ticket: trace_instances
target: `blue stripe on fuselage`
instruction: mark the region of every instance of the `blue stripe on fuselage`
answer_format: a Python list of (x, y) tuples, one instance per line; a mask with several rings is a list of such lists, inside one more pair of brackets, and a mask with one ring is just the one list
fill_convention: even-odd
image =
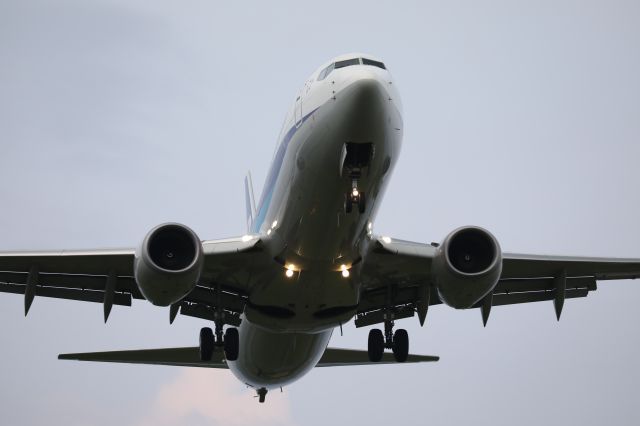
[(298, 129), (301, 128), (304, 123), (319, 107), (313, 110), (303, 117), (299, 125), (291, 128), (287, 132), (279, 145), (267, 178), (265, 184), (257, 210), (258, 212), (251, 228), (251, 233), (258, 233), (264, 221), (271, 202), (277, 179), (280, 173), (286, 152), (290, 142)]

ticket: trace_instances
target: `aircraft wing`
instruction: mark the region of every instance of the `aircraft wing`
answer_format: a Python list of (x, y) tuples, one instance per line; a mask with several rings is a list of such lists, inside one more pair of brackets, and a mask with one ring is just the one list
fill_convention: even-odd
[[(589, 292), (597, 289), (596, 281), (624, 279), (634, 279), (640, 277), (640, 259), (552, 256), (503, 253), (503, 267), (500, 279), (489, 298), (473, 307), (482, 307), (485, 324), (491, 306), (495, 306), (554, 300), (558, 317), (565, 299), (571, 298), (586, 297)], [(358, 311), (356, 326), (360, 327), (383, 322), (385, 313), (391, 308), (395, 319), (411, 317), (423, 307), (442, 303), (436, 290), (432, 285), (431, 264), (438, 248), (434, 245), (395, 240), (384, 237), (374, 241), (363, 266), (363, 284), (365, 288)], [(567, 280), (558, 280), (562, 273)]]
[[(0, 252), (0, 292), (23, 294), (26, 314), (36, 296), (103, 303), (105, 322), (113, 305), (130, 306), (132, 299), (143, 299), (135, 281), (133, 268), (135, 249), (117, 250), (55, 251), (33, 252)], [(229, 324), (239, 323), (239, 315), (242, 311), (248, 290), (260, 277), (263, 262), (268, 262), (262, 252), (259, 238), (232, 238), (203, 242), (204, 266), (200, 281), (194, 290), (180, 302), (172, 307), (170, 320), (180, 311), (187, 315), (211, 320), (217, 308), (229, 313)]]

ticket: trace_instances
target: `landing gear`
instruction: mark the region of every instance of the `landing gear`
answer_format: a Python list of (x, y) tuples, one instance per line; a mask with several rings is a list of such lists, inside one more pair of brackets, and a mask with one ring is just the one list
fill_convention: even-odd
[(215, 344), (215, 340), (212, 329), (208, 327), (205, 327), (200, 330), (199, 348), (200, 346), (200, 361), (211, 361), (214, 349)]
[(222, 307), (221, 298), (221, 289), (219, 284), (216, 284), (215, 289), (217, 297), (217, 307), (214, 313), (213, 319), (215, 326), (215, 337), (213, 329), (207, 327), (200, 329), (200, 359), (203, 361), (211, 361), (215, 347), (221, 348), (224, 352), (225, 357), (227, 361), (236, 361), (239, 353), (239, 334), (237, 328), (229, 327), (224, 332), (223, 328), (226, 322), (225, 317), (226, 315)]
[(239, 353), (239, 334), (237, 328), (227, 328), (223, 339), (221, 330), (219, 334), (217, 329), (215, 338), (212, 329), (208, 327), (204, 327), (200, 331), (199, 345), (201, 361), (211, 361), (215, 347), (222, 347), (224, 351), (225, 357), (228, 361), (236, 361)]
[(409, 351), (409, 340), (407, 331), (404, 329), (398, 329), (394, 334), (393, 339), (393, 343), (392, 350), (395, 358), (397, 362), (404, 362), (407, 360)]
[(384, 351), (385, 344), (383, 335), (381, 330), (377, 329), (373, 329), (369, 331), (368, 342), (368, 357), (371, 362), (378, 362), (382, 359)]
[(378, 329), (374, 329), (370, 330), (368, 340), (368, 357), (371, 362), (378, 362), (382, 360), (384, 349), (387, 348), (392, 350), (394, 357), (397, 362), (404, 362), (407, 360), (409, 351), (409, 338), (406, 329), (399, 329), (393, 334), (393, 327), (394, 323), (391, 319), (385, 322), (385, 329), (384, 336), (382, 331)]
[(228, 328), (225, 333), (224, 342), (224, 348), (225, 358), (229, 361), (236, 361), (238, 357), (239, 349), (239, 334), (237, 328)]

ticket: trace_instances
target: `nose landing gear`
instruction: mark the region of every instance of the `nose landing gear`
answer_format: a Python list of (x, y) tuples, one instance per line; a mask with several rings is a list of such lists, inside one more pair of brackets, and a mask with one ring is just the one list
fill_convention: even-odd
[(358, 188), (358, 180), (355, 176), (352, 180), (352, 188), (350, 192), (346, 194), (345, 199), (345, 212), (348, 214), (352, 212), (354, 204), (357, 205), (359, 214), (364, 214), (366, 207), (366, 200), (365, 193), (360, 191)]

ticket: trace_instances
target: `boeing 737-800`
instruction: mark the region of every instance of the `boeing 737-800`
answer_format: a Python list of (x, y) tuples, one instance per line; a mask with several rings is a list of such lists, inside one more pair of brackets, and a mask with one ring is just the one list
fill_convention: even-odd
[[(36, 296), (41, 296), (103, 303), (105, 323), (114, 304), (130, 306), (133, 299), (145, 299), (155, 305), (169, 307), (170, 322), (179, 314), (210, 320), (215, 327), (201, 329), (199, 346), (193, 347), (59, 355), (61, 359), (204, 367), (229, 369), (239, 380), (256, 389), (262, 403), (268, 390), (292, 383), (315, 367), (367, 364), (437, 361), (435, 356), (409, 355), (409, 339), (406, 330), (393, 328), (396, 321), (416, 315), (423, 326), (430, 305), (444, 304), (457, 309), (479, 309), (485, 326), (493, 306), (552, 300), (559, 320), (565, 298), (586, 297), (598, 280), (629, 279), (640, 276), (640, 259), (585, 258), (512, 254), (504, 253), (495, 237), (485, 229), (469, 225), (454, 230), (437, 245), (410, 242), (374, 234), (372, 225), (400, 152), (403, 131), (402, 108), (397, 88), (384, 62), (369, 55), (355, 54), (336, 57), (316, 70), (302, 86), (287, 114), (259, 203), (255, 206), (250, 175), (245, 181), (248, 234), (237, 238), (203, 241), (188, 227), (175, 223), (161, 224), (150, 231), (137, 249), (0, 253), (0, 291), (24, 295), (25, 315)], [(367, 351), (327, 348), (333, 329), (352, 320), (359, 327), (383, 324), (369, 331)]]

